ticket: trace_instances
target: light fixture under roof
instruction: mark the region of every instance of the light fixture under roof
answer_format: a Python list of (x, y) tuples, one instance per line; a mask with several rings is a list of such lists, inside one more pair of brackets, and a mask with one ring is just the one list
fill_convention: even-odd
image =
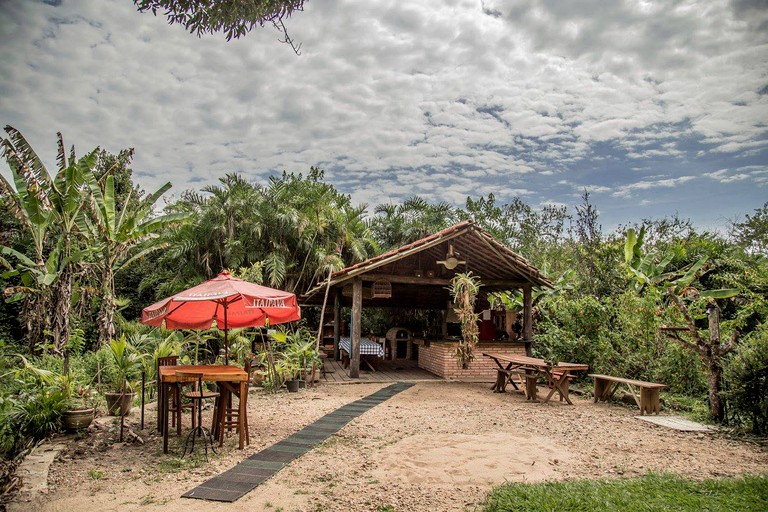
[(466, 261), (462, 261), (458, 260), (454, 254), (454, 246), (452, 241), (449, 246), (449, 249), (444, 260), (439, 260), (435, 263), (443, 265), (446, 269), (451, 270), (455, 269), (459, 264), (466, 264)]

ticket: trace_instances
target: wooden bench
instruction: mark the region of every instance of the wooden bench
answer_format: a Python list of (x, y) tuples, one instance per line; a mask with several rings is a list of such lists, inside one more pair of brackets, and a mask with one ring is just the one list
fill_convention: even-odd
[[(668, 386), (661, 384), (599, 374), (589, 374), (594, 380), (594, 402), (605, 401), (610, 399), (621, 385), (625, 384), (640, 409), (641, 415), (653, 413), (658, 414), (660, 410), (659, 390)], [(639, 398), (635, 388), (639, 388)]]

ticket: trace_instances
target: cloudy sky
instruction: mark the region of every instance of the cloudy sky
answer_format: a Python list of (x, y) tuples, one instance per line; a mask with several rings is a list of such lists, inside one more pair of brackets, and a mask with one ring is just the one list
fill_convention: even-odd
[(226, 172), (237, 171), (258, 182), (282, 170), (307, 171), (312, 164), (325, 169), (328, 180), (361, 203), (400, 201), (412, 195), (463, 205), (465, 198), (494, 193), (502, 203), (517, 195), (534, 207), (550, 203), (575, 205), (583, 191), (590, 191), (606, 230), (626, 222), (678, 213), (703, 227), (720, 227), (768, 201), (768, 2), (764, 0), (652, 1), (460, 0), (311, 0), (287, 24), (292, 37), (302, 44), (300, 57), (278, 41), (279, 33), (268, 27), (227, 43), (223, 35), (194, 36), (156, 16), (137, 13), (131, 0), (0, 0), (0, 123), (20, 129), (52, 169), (55, 164), (55, 132), (82, 154), (98, 145), (112, 152), (135, 147), (134, 173), (145, 190), (171, 180), (175, 193), (213, 183)]

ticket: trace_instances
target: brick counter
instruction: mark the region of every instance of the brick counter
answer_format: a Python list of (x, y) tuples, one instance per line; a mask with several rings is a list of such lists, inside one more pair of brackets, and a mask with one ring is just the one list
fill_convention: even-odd
[(495, 382), (497, 365), (492, 359), (482, 356), (482, 352), (491, 352), (506, 355), (525, 355), (525, 344), (517, 342), (480, 342), (475, 348), (473, 353), (475, 357), (466, 370), (461, 368), (457, 363), (455, 355), (458, 343), (454, 341), (431, 341), (428, 347), (423, 341), (419, 340), (415, 342), (420, 345), (418, 349), (418, 363), (419, 367), (444, 378), (448, 380), (463, 380), (472, 381)]

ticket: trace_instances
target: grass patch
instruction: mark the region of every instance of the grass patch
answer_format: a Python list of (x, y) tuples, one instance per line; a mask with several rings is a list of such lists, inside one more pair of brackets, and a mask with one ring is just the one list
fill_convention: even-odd
[(569, 511), (580, 512), (589, 510), (635, 512), (677, 511), (682, 512), (724, 511), (731, 512), (763, 512), (768, 510), (768, 476), (745, 476), (740, 478), (693, 481), (669, 474), (649, 474), (642, 477), (622, 480), (584, 480), (569, 482), (553, 482), (538, 484), (508, 484), (495, 488), (484, 503), (484, 512)]
[(165, 459), (157, 463), (157, 470), (161, 473), (177, 473), (183, 470), (197, 468), (206, 462), (202, 459), (191, 457), (184, 459), (176, 457)]
[(707, 404), (706, 397), (693, 397), (681, 394), (665, 393), (661, 393), (664, 403), (663, 407), (668, 410), (681, 413), (685, 416), (694, 421), (711, 424), (713, 420)]

